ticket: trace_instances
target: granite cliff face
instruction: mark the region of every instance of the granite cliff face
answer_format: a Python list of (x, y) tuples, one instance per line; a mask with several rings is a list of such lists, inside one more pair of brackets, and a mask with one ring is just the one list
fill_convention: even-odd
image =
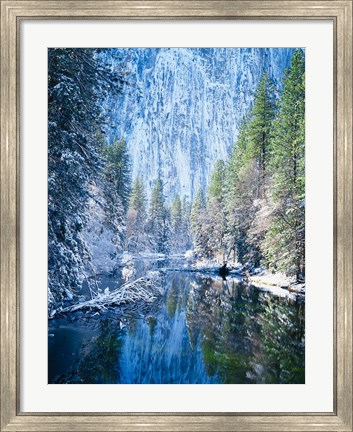
[(289, 66), (294, 49), (242, 49), (214, 48), (206, 49), (170, 48), (148, 49), (117, 49), (115, 53), (120, 56), (121, 62), (130, 73), (129, 78), (131, 85), (119, 99), (111, 99), (106, 108), (109, 113), (111, 120), (107, 133), (107, 139), (124, 137), (128, 144), (133, 164), (133, 177), (143, 176), (149, 197), (158, 175), (163, 179), (165, 196), (170, 201), (176, 192), (192, 200), (199, 187), (206, 188), (215, 162), (219, 159), (225, 159), (236, 139), (242, 117), (251, 109), (256, 88), (262, 74), (266, 71), (279, 89), (284, 70)]

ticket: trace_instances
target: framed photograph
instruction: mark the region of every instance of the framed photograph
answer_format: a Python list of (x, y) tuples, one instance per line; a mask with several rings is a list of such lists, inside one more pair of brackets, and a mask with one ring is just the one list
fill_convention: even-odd
[(1, 431), (141, 430), (352, 431), (352, 1), (77, 1), (13, 1), (1, 2)]

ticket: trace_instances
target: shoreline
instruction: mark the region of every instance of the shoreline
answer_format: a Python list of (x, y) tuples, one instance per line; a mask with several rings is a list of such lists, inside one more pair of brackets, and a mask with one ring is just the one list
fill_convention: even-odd
[[(244, 266), (240, 264), (233, 265), (228, 265), (229, 272), (228, 276), (240, 276), (247, 279), (249, 283), (258, 288), (267, 289), (273, 287), (283, 289), (295, 294), (305, 295), (305, 282), (297, 282), (294, 277), (289, 277), (284, 274), (279, 272), (273, 273), (267, 269), (263, 268), (254, 268), (249, 270)], [(217, 260), (196, 260), (194, 264), (191, 265), (189, 271), (202, 272), (217, 273), (222, 264)]]

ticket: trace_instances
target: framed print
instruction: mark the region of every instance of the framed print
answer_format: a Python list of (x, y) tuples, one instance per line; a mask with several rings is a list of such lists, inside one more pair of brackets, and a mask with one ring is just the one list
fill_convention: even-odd
[(1, 1), (1, 430), (313, 430), (352, 431), (352, 1), (219, 1), (82, 1)]

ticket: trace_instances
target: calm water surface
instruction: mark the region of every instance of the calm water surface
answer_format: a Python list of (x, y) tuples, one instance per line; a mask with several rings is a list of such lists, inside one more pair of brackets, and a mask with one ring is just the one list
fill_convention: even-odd
[[(48, 374), (48, 383), (167, 383), (184, 384), (199, 383), (305, 383), (304, 364), (304, 299), (283, 292), (281, 296), (262, 291), (235, 278), (223, 278), (180, 271), (166, 271), (163, 276), (165, 296), (148, 308), (135, 307), (135, 310), (117, 308), (114, 312), (93, 316), (82, 313), (74, 315), (69, 319), (57, 319), (49, 321), (48, 347), (49, 351)], [(134, 260), (134, 277), (139, 277), (152, 267), (169, 267), (171, 263), (161, 261), (152, 263), (145, 260)], [(101, 282), (102, 288), (109, 287), (114, 290), (121, 280), (106, 277)]]

